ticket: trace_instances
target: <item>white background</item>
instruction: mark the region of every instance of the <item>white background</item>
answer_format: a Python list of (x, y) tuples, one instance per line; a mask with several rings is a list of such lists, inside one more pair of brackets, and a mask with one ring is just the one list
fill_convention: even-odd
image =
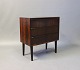
[(80, 40), (80, 7), (79, 9), (80, 5), (80, 0), (0, 0), (0, 43), (3, 42), (13, 41), (14, 43), (15, 41), (19, 42), (19, 17), (52, 17), (50, 16), (54, 17), (59, 16), (60, 18), (60, 39), (65, 38), (65, 40), (68, 40), (72, 42), (79, 42)]
[[(77, 69), (78, 70), (79, 68), (79, 66), (80, 62), (78, 61), (80, 57), (78, 57), (80, 53), (80, 52), (78, 52), (80, 48), (78, 48), (76, 49), (77, 46), (73, 45), (68, 45), (69, 44), (79, 44), (80, 42), (80, 0), (0, 0), (0, 45), (6, 45), (3, 47), (4, 46), (0, 46), (0, 51), (1, 51), (0, 55), (2, 59), (2, 60), (0, 59), (2, 62), (2, 67), (0, 67), (1, 68), (3, 69), (1, 70), (5, 70), (7, 68), (9, 70), (10, 66), (11, 68), (12, 66), (13, 70), (23, 70), (24, 67), (24, 70), (28, 69), (27, 68), (27, 64), (29, 68), (29, 69), (33, 70), (34, 67), (36, 70), (36, 65), (38, 70), (38, 68), (39, 68), (36, 63), (30, 63), (26, 64), (27, 63), (26, 60), (27, 58), (20, 58), (23, 57), (24, 56), (19, 56), (20, 57), (18, 60), (17, 57), (18, 56), (17, 52), (20, 54), (23, 53), (18, 51), (22, 51), (21, 50), (19, 46), (18, 48), (13, 46), (8, 47), (7, 44), (9, 45), (12, 44), (16, 44), (14, 45), (18, 44), (20, 46), (21, 46), (20, 39), (20, 34), (19, 21), (19, 17), (60, 17), (60, 37), (59, 44), (60, 44), (59, 46), (61, 50), (59, 50), (58, 49), (59, 53), (59, 54), (53, 56), (55, 57), (52, 57), (53, 61), (50, 61), (54, 63), (49, 63), (46, 61), (45, 60), (45, 59), (46, 58), (40, 59), (45, 61), (45, 64), (44, 62), (39, 64), (43, 70), (47, 68), (47, 70), (49, 70), (48, 68), (50, 67), (54, 69), (55, 68), (55, 70), (59, 70), (61, 67), (61, 70), (63, 69), (64, 70), (66, 69), (67, 70), (73, 70)], [(67, 49), (67, 50), (60, 53), (60, 51), (62, 51), (62, 48), (64, 49), (63, 50), (66, 50), (63, 47), (67, 47), (66, 49)], [(66, 58), (63, 61), (63, 57), (62, 59), (61, 55), (65, 56), (67, 54)], [(69, 54), (73, 54), (72, 53), (77, 54), (77, 55), (72, 57), (71, 55)], [(72, 49), (73, 51), (71, 52), (71, 48), (70, 46), (71, 46), (75, 49)], [(69, 60), (67, 57), (69, 55), (70, 55), (69, 58), (70, 56)], [(47, 56), (48, 57), (47, 60), (51, 59)], [(22, 69), (20, 69), (21, 67), (19, 66), (22, 66)], [(4, 52), (2, 55), (3, 50)], [(52, 55), (51, 53), (50, 58)], [(13, 62), (11, 61), (16, 60)], [(29, 58), (28, 61), (30, 61)], [(39, 60), (38, 58), (37, 62)], [(47, 66), (44, 65), (47, 64)], [(15, 51), (13, 50), (16, 49)], [(57, 59), (55, 58), (58, 57)], [(62, 64), (61, 66), (59, 65)], [(20, 65), (18, 66), (15, 65)], [(32, 68), (30, 67), (33, 66)], [(75, 51), (75, 53), (73, 52)], [(8, 68), (7, 66), (8, 64)], [(53, 67), (54, 64), (54, 68)], [(75, 69), (74, 67), (75, 65)], [(58, 66), (59, 68), (57, 68)], [(66, 68), (70, 68), (68, 69)], [(10, 51), (11, 50), (13, 51)], [(75, 59), (72, 59), (73, 58)], [(74, 62), (75, 61), (77, 62)], [(25, 62), (25, 65), (24, 63)], [(59, 62), (61, 63), (58, 63)], [(69, 62), (71, 63), (68, 63)], [(18, 68), (15, 68), (16, 67)]]

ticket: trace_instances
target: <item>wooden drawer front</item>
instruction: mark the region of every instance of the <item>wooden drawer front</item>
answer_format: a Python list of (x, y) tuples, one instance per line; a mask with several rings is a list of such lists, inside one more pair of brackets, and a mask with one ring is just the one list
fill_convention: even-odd
[(57, 26), (49, 26), (47, 27), (43, 27), (35, 28), (31, 28), (31, 35), (33, 36), (42, 35), (46, 34), (59, 32), (59, 27)]
[(59, 37), (58, 33), (54, 33), (56, 34), (50, 34), (39, 36), (37, 36), (31, 37), (31, 45), (37, 45), (45, 43), (54, 41), (59, 39)]
[(46, 28), (46, 34), (57, 33), (59, 32), (59, 27), (57, 26), (49, 26), (47, 27)]
[(43, 35), (45, 34), (46, 30), (44, 27), (39, 27), (41, 28), (37, 28), (31, 29), (31, 36)]
[(54, 33), (56, 34), (48, 34), (46, 37), (46, 42), (51, 42), (57, 40), (59, 40), (59, 33)]
[(45, 35), (43, 36), (41, 36), (31, 37), (31, 45), (38, 45), (44, 43), (45, 43), (45, 39), (46, 39)]
[(46, 26), (50, 26), (59, 25), (59, 18), (53, 18), (51, 19), (47, 19), (46, 22)]
[(44, 27), (45, 25), (45, 20), (43, 19), (31, 19), (31, 27)]
[(31, 27), (43, 27), (48, 26), (59, 25), (59, 18), (41, 18), (43, 19), (39, 18), (37, 19), (31, 19)]

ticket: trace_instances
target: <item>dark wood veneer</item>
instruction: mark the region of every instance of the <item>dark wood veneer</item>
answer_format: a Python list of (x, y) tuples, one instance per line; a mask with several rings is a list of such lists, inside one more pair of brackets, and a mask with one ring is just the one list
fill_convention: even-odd
[(55, 54), (57, 51), (57, 40), (59, 40), (59, 17), (49, 17), (35, 18), (26, 18), (20, 17), (20, 41), (22, 42), (23, 48), (23, 54), (24, 56), (25, 44), (29, 46), (30, 46), (31, 52), (31, 59), (33, 62), (33, 46), (36, 45), (42, 44), (46, 43), (46, 50), (47, 48), (47, 43), (50, 42), (55, 41)]

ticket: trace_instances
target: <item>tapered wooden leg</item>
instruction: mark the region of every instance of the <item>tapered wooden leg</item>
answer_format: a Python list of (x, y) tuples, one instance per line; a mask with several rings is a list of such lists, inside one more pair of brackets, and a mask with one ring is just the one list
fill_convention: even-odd
[(30, 46), (31, 54), (31, 61), (33, 61), (33, 46)]
[(57, 41), (55, 41), (55, 53), (57, 53)]
[(23, 55), (24, 57), (25, 49), (25, 45), (26, 44), (22, 43), (22, 47)]
[(46, 44), (46, 51), (47, 49), (47, 42)]

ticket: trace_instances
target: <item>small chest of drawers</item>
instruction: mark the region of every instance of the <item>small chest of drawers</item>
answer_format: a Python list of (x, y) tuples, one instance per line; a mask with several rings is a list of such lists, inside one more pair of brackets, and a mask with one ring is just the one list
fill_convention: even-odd
[(30, 46), (31, 54), (31, 59), (33, 62), (33, 46), (43, 44), (45, 43), (46, 45), (46, 50), (47, 48), (47, 43), (50, 42), (55, 41), (55, 54), (57, 51), (57, 40), (59, 40), (59, 17), (49, 17), (35, 18), (28, 18), (20, 17), (20, 40), (22, 43), (23, 50), (23, 54), (24, 56), (25, 48), (25, 44), (29, 46)]

